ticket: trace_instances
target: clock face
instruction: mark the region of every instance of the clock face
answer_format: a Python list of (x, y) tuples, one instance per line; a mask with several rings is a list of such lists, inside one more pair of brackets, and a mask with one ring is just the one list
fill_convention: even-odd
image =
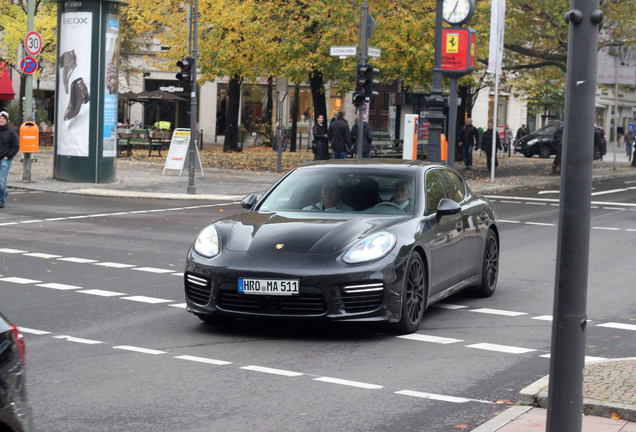
[(472, 16), (474, 12), (474, 0), (443, 0), (443, 19), (450, 24), (460, 24), (468, 21)]

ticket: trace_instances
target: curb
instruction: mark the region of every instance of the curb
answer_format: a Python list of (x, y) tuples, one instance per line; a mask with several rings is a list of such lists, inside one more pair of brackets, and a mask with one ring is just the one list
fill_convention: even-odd
[(532, 406), (526, 406), (516, 405), (506, 410), (502, 413), (485, 423), (473, 430), (473, 432), (495, 432), (514, 420), (520, 416), (524, 414), (533, 408)]
[(204, 194), (165, 193), (115, 190), (109, 189), (87, 188), (89, 189), (84, 189), (70, 190), (63, 193), (83, 195), (110, 197), (128, 198), (155, 199), (192, 200), (220, 200), (239, 201), (243, 199), (244, 195), (226, 195)]

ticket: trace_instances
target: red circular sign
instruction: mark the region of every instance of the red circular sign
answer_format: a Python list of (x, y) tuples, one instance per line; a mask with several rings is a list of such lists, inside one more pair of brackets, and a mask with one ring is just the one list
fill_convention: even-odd
[(29, 31), (26, 36), (24, 42), (25, 49), (29, 55), (34, 56), (38, 55), (41, 52), (43, 43), (42, 42), (42, 38), (40, 34), (36, 31)]
[(31, 57), (24, 57), (21, 62), (20, 65), (22, 71), (26, 74), (32, 74), (37, 71), (38, 65), (37, 61), (35, 58)]

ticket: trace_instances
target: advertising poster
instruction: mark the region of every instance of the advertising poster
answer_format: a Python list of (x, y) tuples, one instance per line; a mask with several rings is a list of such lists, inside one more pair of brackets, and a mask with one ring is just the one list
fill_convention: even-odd
[(109, 14), (108, 23), (106, 30), (105, 62), (103, 74), (105, 78), (103, 128), (103, 157), (116, 157), (117, 112), (118, 92), (118, 61), (119, 57), (118, 28), (119, 22), (116, 14)]
[(58, 87), (57, 100), (57, 155), (89, 157), (90, 95), (90, 80), (92, 25), (92, 12), (62, 12), (61, 17), (61, 27), (59, 31), (59, 56), (57, 64)]

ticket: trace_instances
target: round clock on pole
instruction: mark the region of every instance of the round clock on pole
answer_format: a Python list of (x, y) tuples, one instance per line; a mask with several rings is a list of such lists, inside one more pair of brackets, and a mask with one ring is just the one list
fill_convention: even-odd
[(459, 26), (469, 21), (472, 17), (475, 11), (475, 0), (443, 0), (443, 19), (449, 24)]

